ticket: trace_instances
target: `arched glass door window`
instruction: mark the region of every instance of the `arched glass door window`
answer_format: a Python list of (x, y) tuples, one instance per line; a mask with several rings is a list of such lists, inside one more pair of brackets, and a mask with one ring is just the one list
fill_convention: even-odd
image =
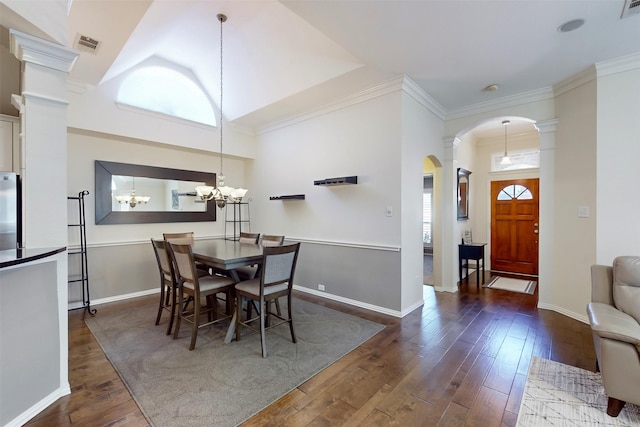
[(513, 184), (505, 187), (498, 193), (497, 200), (510, 200), (514, 199), (521, 200), (530, 200), (534, 198), (531, 192), (527, 187), (521, 185)]
[(187, 75), (167, 67), (155, 65), (150, 65), (139, 68), (126, 77), (120, 87), (117, 98), (117, 102), (139, 108), (213, 126), (217, 126), (216, 115), (208, 97), (199, 85)]

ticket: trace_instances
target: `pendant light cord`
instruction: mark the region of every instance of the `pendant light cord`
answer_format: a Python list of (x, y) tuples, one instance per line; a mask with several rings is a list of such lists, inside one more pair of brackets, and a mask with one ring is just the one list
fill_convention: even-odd
[(219, 185), (224, 186), (223, 161), (223, 24), (227, 19), (226, 15), (222, 14), (218, 14), (217, 17), (220, 22), (220, 102), (219, 106), (220, 114), (220, 121), (219, 125), (220, 129), (220, 170)]

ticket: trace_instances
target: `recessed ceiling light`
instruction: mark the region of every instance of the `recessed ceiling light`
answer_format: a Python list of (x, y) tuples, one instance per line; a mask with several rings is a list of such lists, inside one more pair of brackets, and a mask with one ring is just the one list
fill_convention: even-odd
[(495, 91), (500, 87), (496, 84), (492, 84), (487, 86), (482, 90), (485, 91), (489, 92), (494, 91)]
[(573, 19), (575, 20), (568, 21), (561, 25), (558, 29), (559, 32), (570, 32), (575, 30), (579, 28), (585, 23), (585, 19)]

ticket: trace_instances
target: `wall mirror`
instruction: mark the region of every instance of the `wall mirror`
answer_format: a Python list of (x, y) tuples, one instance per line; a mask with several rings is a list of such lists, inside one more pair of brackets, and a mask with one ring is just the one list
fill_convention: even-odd
[(457, 181), (457, 220), (467, 220), (469, 217), (469, 179), (471, 172), (467, 170), (462, 168), (458, 168)]
[[(209, 173), (102, 161), (95, 161), (95, 224), (119, 224), (216, 221), (216, 203), (206, 203), (196, 199), (195, 186), (200, 185), (215, 186), (216, 173)], [(144, 197), (146, 200), (135, 203), (129, 203), (132, 196)]]

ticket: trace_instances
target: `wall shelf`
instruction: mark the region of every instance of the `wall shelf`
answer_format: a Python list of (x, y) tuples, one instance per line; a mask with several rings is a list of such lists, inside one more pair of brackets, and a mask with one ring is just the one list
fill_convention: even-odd
[(330, 178), (314, 181), (314, 185), (325, 186), (345, 185), (352, 184), (357, 184), (357, 176), (348, 176), (344, 177)]
[(271, 195), (270, 200), (305, 200), (305, 195), (303, 194), (299, 194), (295, 195), (288, 195), (276, 196), (272, 196)]

